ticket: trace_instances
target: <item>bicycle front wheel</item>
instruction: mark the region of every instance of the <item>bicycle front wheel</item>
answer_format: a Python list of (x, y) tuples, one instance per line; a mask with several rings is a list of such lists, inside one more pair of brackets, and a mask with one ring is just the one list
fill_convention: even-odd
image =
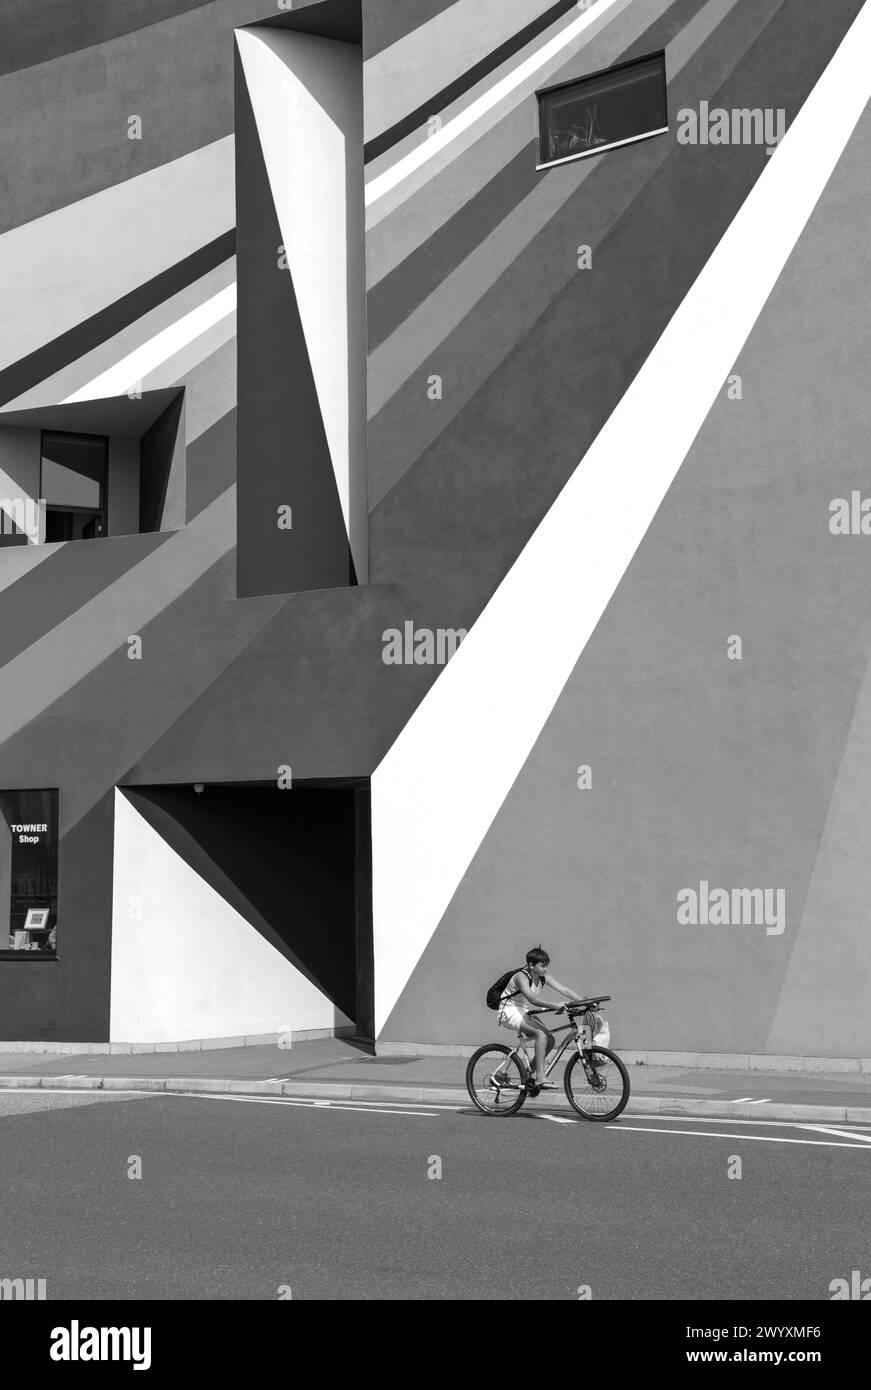
[(577, 1053), (567, 1065), (564, 1074), (564, 1085), (567, 1098), (576, 1112), (584, 1118), (593, 1121), (605, 1122), (615, 1119), (627, 1105), (630, 1091), (629, 1077), (624, 1064), (616, 1054), (601, 1046), (594, 1046), (584, 1051), (583, 1057)]
[(521, 1068), (514, 1051), (504, 1044), (489, 1044), (478, 1049), (469, 1060), (466, 1071), (466, 1084), (470, 1097), (478, 1109), (489, 1116), (509, 1116), (515, 1114), (522, 1106), (526, 1097), (525, 1083)]

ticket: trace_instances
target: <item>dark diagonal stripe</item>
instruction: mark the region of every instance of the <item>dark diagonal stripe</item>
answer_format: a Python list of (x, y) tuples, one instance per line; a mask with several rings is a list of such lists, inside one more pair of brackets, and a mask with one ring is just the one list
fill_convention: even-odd
[(95, 542), (72, 542), (59, 548), (0, 593), (0, 662), (3, 666), (114, 583), (166, 541), (171, 533), (155, 533), (139, 536), (107, 537)]
[(430, 116), (439, 112), (512, 57), (560, 18), (575, 7), (577, 0), (560, 0), (554, 5), (488, 54), (464, 73), (382, 134), (364, 145), (364, 159), (367, 163), (378, 157), (420, 126)]
[(86, 354), (224, 262), (235, 254), (235, 228), (222, 235), (60, 336), (12, 364), (0, 373), (0, 404), (6, 404)]
[(257, 28), (274, 27), (361, 46), (363, 32), (361, 0), (311, 0), (308, 4), (294, 6), (293, 10), (257, 21)]
[(3, 0), (3, 41), (0, 50), (0, 75), (53, 60), (73, 52), (101, 44), (126, 34), (205, 6), (211, 0), (124, 0), (123, 4), (98, 3), (94, 0), (42, 0), (36, 5), (33, 0)]
[(398, 42), (451, 6), (456, 0), (402, 0), (402, 4), (397, 4), (397, 0), (367, 0), (364, 31), (364, 57), (369, 58)]

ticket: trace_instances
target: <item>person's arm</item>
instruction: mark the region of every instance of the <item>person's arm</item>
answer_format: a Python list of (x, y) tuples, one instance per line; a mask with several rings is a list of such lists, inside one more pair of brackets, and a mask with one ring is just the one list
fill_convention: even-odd
[[(557, 1006), (543, 1001), (540, 993), (534, 993), (530, 988), (525, 976), (521, 976), (518, 982), (519, 988), (519, 992), (533, 1007), (542, 1008), (553, 1008)], [(545, 983), (549, 983), (548, 979), (545, 976)]]
[(583, 997), (558, 982), (551, 975), (545, 975), (545, 984), (556, 992), (561, 994), (568, 999), (579, 1003)]

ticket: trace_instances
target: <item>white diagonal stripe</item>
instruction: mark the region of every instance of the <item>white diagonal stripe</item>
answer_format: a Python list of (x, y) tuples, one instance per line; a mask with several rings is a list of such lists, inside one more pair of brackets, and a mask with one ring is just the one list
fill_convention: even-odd
[(64, 399), (63, 404), (124, 394), (132, 387), (142, 382), (146, 376), (236, 310), (236, 284), (232, 283), (142, 344), (111, 367)]

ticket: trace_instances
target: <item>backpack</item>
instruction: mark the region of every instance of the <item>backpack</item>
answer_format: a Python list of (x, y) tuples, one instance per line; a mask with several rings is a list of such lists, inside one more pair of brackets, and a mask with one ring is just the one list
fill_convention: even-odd
[[(501, 997), (503, 992), (511, 978), (521, 970), (528, 974), (526, 967), (517, 967), (505, 973), (491, 985), (486, 994), (486, 1004), (489, 1009), (496, 1010), (500, 1009)], [(521, 992), (516, 990), (509, 997), (510, 999)]]

